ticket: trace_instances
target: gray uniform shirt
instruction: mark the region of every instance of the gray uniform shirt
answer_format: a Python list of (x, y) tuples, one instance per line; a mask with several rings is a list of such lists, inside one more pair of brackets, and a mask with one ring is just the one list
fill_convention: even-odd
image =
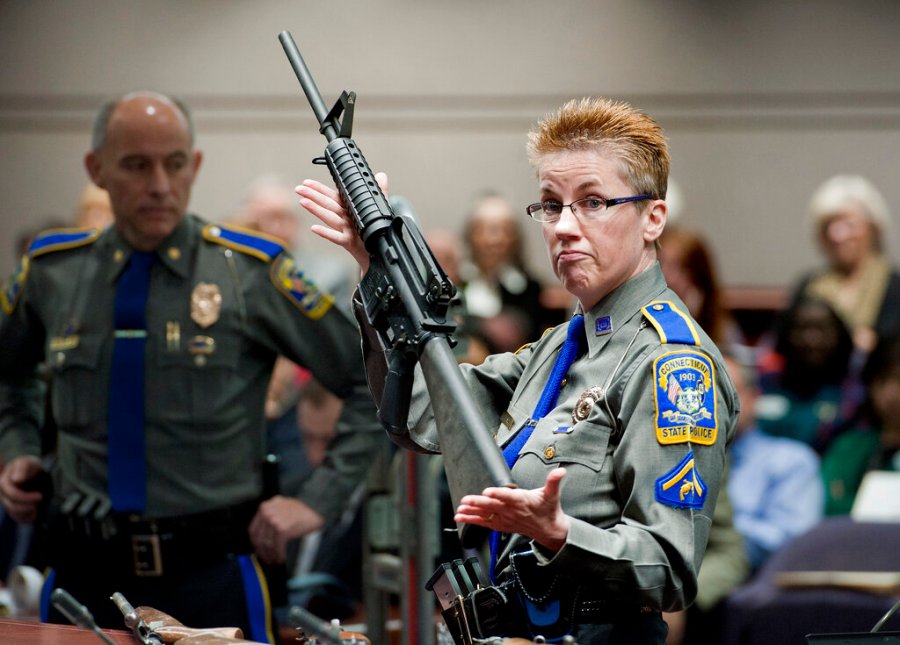
[[(716, 346), (694, 322), (698, 346), (665, 343), (641, 309), (653, 301), (668, 301), (684, 313), (688, 309), (667, 286), (657, 264), (615, 290), (584, 315), (589, 350), (570, 367), (555, 408), (537, 423), (512, 470), (514, 481), (522, 488), (542, 487), (550, 470), (564, 465), (568, 469), (562, 492), (563, 511), (572, 518), (566, 543), (555, 555), (517, 535), (507, 541), (497, 567), (502, 573), (510, 552), (531, 548), (542, 566), (559, 575), (565, 585), (579, 584), (597, 594), (663, 610), (673, 610), (689, 605), (697, 593), (697, 578), (724, 469), (726, 446), (733, 436), (739, 408), (737, 396)], [(502, 447), (530, 421), (567, 330), (561, 325), (521, 351), (491, 356), (479, 366), (463, 365), (463, 372), (488, 427), (494, 427), (497, 444)], [(657, 428), (659, 415), (674, 404), (659, 400), (657, 366), (663, 367), (670, 352), (694, 352), (712, 365), (706, 408), (714, 410), (715, 432), (705, 431), (704, 444), (694, 442), (687, 436), (672, 443), (671, 433)], [(677, 467), (690, 455), (704, 486), (702, 508), (676, 507), (657, 500), (657, 487), (677, 475)], [(424, 380), (418, 378), (409, 419), (409, 438), (425, 451), (441, 450)], [(586, 392), (598, 386), (605, 395), (589, 407), (585, 417), (573, 423), (573, 411)], [(367, 357), (370, 380), (379, 372), (370, 363), (381, 361)]]
[[(357, 484), (364, 478), (373, 451), (384, 442), (366, 386), (357, 333), (351, 320), (297, 270), (292, 257), (270, 242), (258, 253), (251, 237), (246, 245), (223, 242), (219, 229), (189, 215), (157, 251), (146, 310), (145, 427), (148, 480), (147, 517), (163, 517), (203, 511), (259, 498), (261, 491), (261, 465), (265, 444), (264, 400), (273, 362), (279, 353), (309, 369), (323, 385), (344, 399), (344, 408), (326, 462), (306, 481), (299, 498), (329, 519), (337, 515)], [(113, 226), (91, 243), (34, 256), (17, 290), (8, 290), (0, 316), (0, 454), (6, 461), (23, 454), (38, 455), (42, 394), (34, 369), (44, 360), (52, 379), (52, 411), (59, 430), (56, 493), (63, 498), (74, 491), (105, 496), (107, 479), (106, 417), (113, 342), (113, 309), (116, 281), (132, 252)], [(210, 289), (221, 294), (221, 306), (215, 313), (192, 313), (192, 308), (209, 304)]]

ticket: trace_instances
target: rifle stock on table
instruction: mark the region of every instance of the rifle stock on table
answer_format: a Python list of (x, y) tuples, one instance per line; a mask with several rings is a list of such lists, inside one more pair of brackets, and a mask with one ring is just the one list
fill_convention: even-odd
[(244, 639), (241, 629), (234, 627), (212, 628), (190, 628), (166, 613), (150, 607), (143, 606), (136, 608), (131, 605), (122, 593), (116, 592), (110, 597), (122, 613), (126, 627), (131, 630), (134, 640), (141, 645), (217, 645), (255, 643)]
[[(488, 486), (513, 486), (511, 473), (484, 423), (463, 378), (450, 346), (455, 325), (447, 314), (455, 289), (433, 256), (413, 218), (395, 215), (356, 143), (350, 137), (356, 95), (345, 91), (329, 112), (290, 33), (284, 30), (278, 37), (320, 125), (320, 131), (328, 140), (324, 156), (313, 161), (327, 166), (370, 256), (370, 267), (358, 288), (367, 318), (390, 353), (388, 374), (378, 416), (389, 433), (405, 436), (415, 362), (421, 363), (435, 417), (452, 501), (456, 507), (463, 495), (480, 492)], [(463, 546), (475, 546), (487, 531), (467, 524), (458, 529)]]

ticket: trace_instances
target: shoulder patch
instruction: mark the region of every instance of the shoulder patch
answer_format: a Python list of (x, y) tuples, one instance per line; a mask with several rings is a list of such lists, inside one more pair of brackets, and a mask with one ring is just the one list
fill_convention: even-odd
[(283, 254), (271, 265), (270, 274), (273, 283), (279, 291), (283, 294), (309, 318), (315, 320), (321, 318), (331, 307), (333, 303), (333, 298), (330, 294), (320, 291), (316, 286), (296, 265), (294, 258), (288, 254)]
[(53, 252), (84, 246), (93, 242), (98, 239), (102, 231), (98, 228), (64, 228), (62, 229), (51, 229), (43, 232), (36, 236), (27, 249), (26, 254), (32, 258)]
[(686, 314), (679, 309), (671, 301), (654, 301), (642, 308), (643, 314), (658, 332), (662, 343), (667, 344), (684, 344), (696, 346), (700, 344), (694, 321)]
[(252, 230), (230, 225), (207, 224), (202, 231), (203, 238), (209, 241), (257, 258), (265, 262), (269, 262), (284, 251), (285, 247), (277, 238)]
[(654, 378), (655, 424), (657, 438), (660, 444), (698, 443), (704, 445), (713, 445), (717, 437), (716, 399), (714, 366), (708, 355), (692, 350), (681, 350), (664, 354), (656, 359), (653, 366)]
[(15, 272), (4, 282), (2, 290), (0, 290), (0, 307), (7, 316), (12, 314), (24, 288), (28, 273), (30, 263), (29, 256), (26, 254), (21, 260)]
[(697, 469), (693, 452), (689, 451), (687, 455), (670, 471), (655, 481), (655, 494), (657, 501), (675, 508), (682, 508), (701, 509), (706, 499), (708, 490)]

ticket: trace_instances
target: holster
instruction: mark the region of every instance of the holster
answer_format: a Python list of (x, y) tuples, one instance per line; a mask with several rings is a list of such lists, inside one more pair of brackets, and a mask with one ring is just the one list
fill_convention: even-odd
[[(526, 551), (513, 554), (510, 558), (510, 567), (512, 574), (510, 585), (520, 613), (517, 624), (519, 628), (514, 635), (524, 635), (532, 639), (541, 636), (549, 642), (557, 642), (573, 632), (575, 624), (576, 603), (580, 587), (561, 580), (559, 571), (552, 567), (540, 566), (533, 552)], [(526, 626), (528, 634), (521, 634), (522, 625)]]
[(499, 585), (489, 585), (481, 578), (477, 560), (471, 558), (464, 563), (458, 560), (443, 564), (427, 583), (426, 588), (435, 592), (442, 607), (442, 616), (456, 645), (472, 645), (500, 637), (523, 637), (532, 640), (541, 636), (549, 642), (558, 642), (575, 630), (579, 586), (569, 587), (554, 568), (539, 566), (533, 553), (529, 551), (512, 555), (508, 578)]

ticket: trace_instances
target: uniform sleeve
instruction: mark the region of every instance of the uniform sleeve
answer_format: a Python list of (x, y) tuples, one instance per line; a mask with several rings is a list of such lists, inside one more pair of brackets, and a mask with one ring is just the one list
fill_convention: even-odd
[[(342, 411), (336, 425), (336, 432), (327, 450), (323, 463), (317, 467), (303, 485), (299, 498), (330, 521), (340, 514), (355, 488), (364, 480), (375, 454), (385, 449), (387, 442), (380, 430), (373, 401), (367, 388), (358, 332), (348, 315), (333, 304), (329, 295), (321, 292), (310, 282), (304, 282), (300, 273), (289, 271), (281, 262), (294, 261), (286, 253), (271, 264), (269, 276), (247, 290), (250, 333), (277, 352), (309, 370), (320, 383), (343, 400)], [(292, 282), (290, 288), (278, 288), (279, 280), (284, 281), (286, 273)]]
[[(697, 593), (697, 575), (706, 545), (725, 462), (726, 437), (732, 437), (738, 406), (731, 384), (724, 370), (716, 370), (715, 389), (717, 435), (713, 445), (700, 445), (691, 441), (663, 444), (657, 435), (654, 360), (679, 346), (650, 347), (634, 358), (610, 393), (613, 401), (621, 401), (616, 422), (620, 429), (613, 440), (618, 442), (612, 453), (615, 492), (622, 507), (621, 520), (610, 527), (603, 528), (573, 517), (566, 544), (551, 558), (537, 550), (543, 564), (555, 564), (578, 577), (600, 581), (608, 592), (641, 605), (667, 611), (683, 609), (693, 601)], [(657, 499), (657, 486), (691, 465), (703, 484), (703, 503), (701, 508), (676, 507)]]
[[(38, 375), (38, 366), (42, 359), (44, 331), (36, 317), (30, 314), (30, 306), (27, 296), (36, 286), (23, 281), (20, 292), (15, 299), (4, 296), (4, 307), (0, 307), (0, 407), (0, 458), (5, 463), (17, 456), (26, 455), (40, 456), (40, 429), (43, 423), (45, 387)], [(29, 275), (29, 282), (34, 283), (34, 277)], [(4, 289), (12, 288), (7, 284)]]
[[(507, 408), (531, 350), (526, 348), (520, 352), (491, 355), (480, 365), (461, 364), (460, 368), (463, 376), (469, 386), (469, 391), (486, 427), (493, 431), (500, 423), (500, 416)], [(408, 436), (391, 438), (402, 447), (422, 452), (440, 453), (440, 443), (428, 389), (421, 368), (417, 365), (408, 419)], [(357, 293), (354, 297), (353, 310), (362, 335), (363, 346), (368, 382), (376, 404), (381, 402), (390, 353), (385, 351), (377, 333), (366, 321), (362, 306)]]
[[(526, 361), (522, 354), (505, 353), (488, 356), (484, 362), (476, 366), (464, 363), (460, 367), (473, 402), (478, 409), (485, 428), (494, 433), (501, 421), (501, 416), (508, 406)], [(440, 451), (440, 445), (435, 417), (425, 382), (421, 375), (421, 371), (417, 369), (417, 377), (413, 392), (413, 396), (408, 423), (413, 441), (433, 451)]]

